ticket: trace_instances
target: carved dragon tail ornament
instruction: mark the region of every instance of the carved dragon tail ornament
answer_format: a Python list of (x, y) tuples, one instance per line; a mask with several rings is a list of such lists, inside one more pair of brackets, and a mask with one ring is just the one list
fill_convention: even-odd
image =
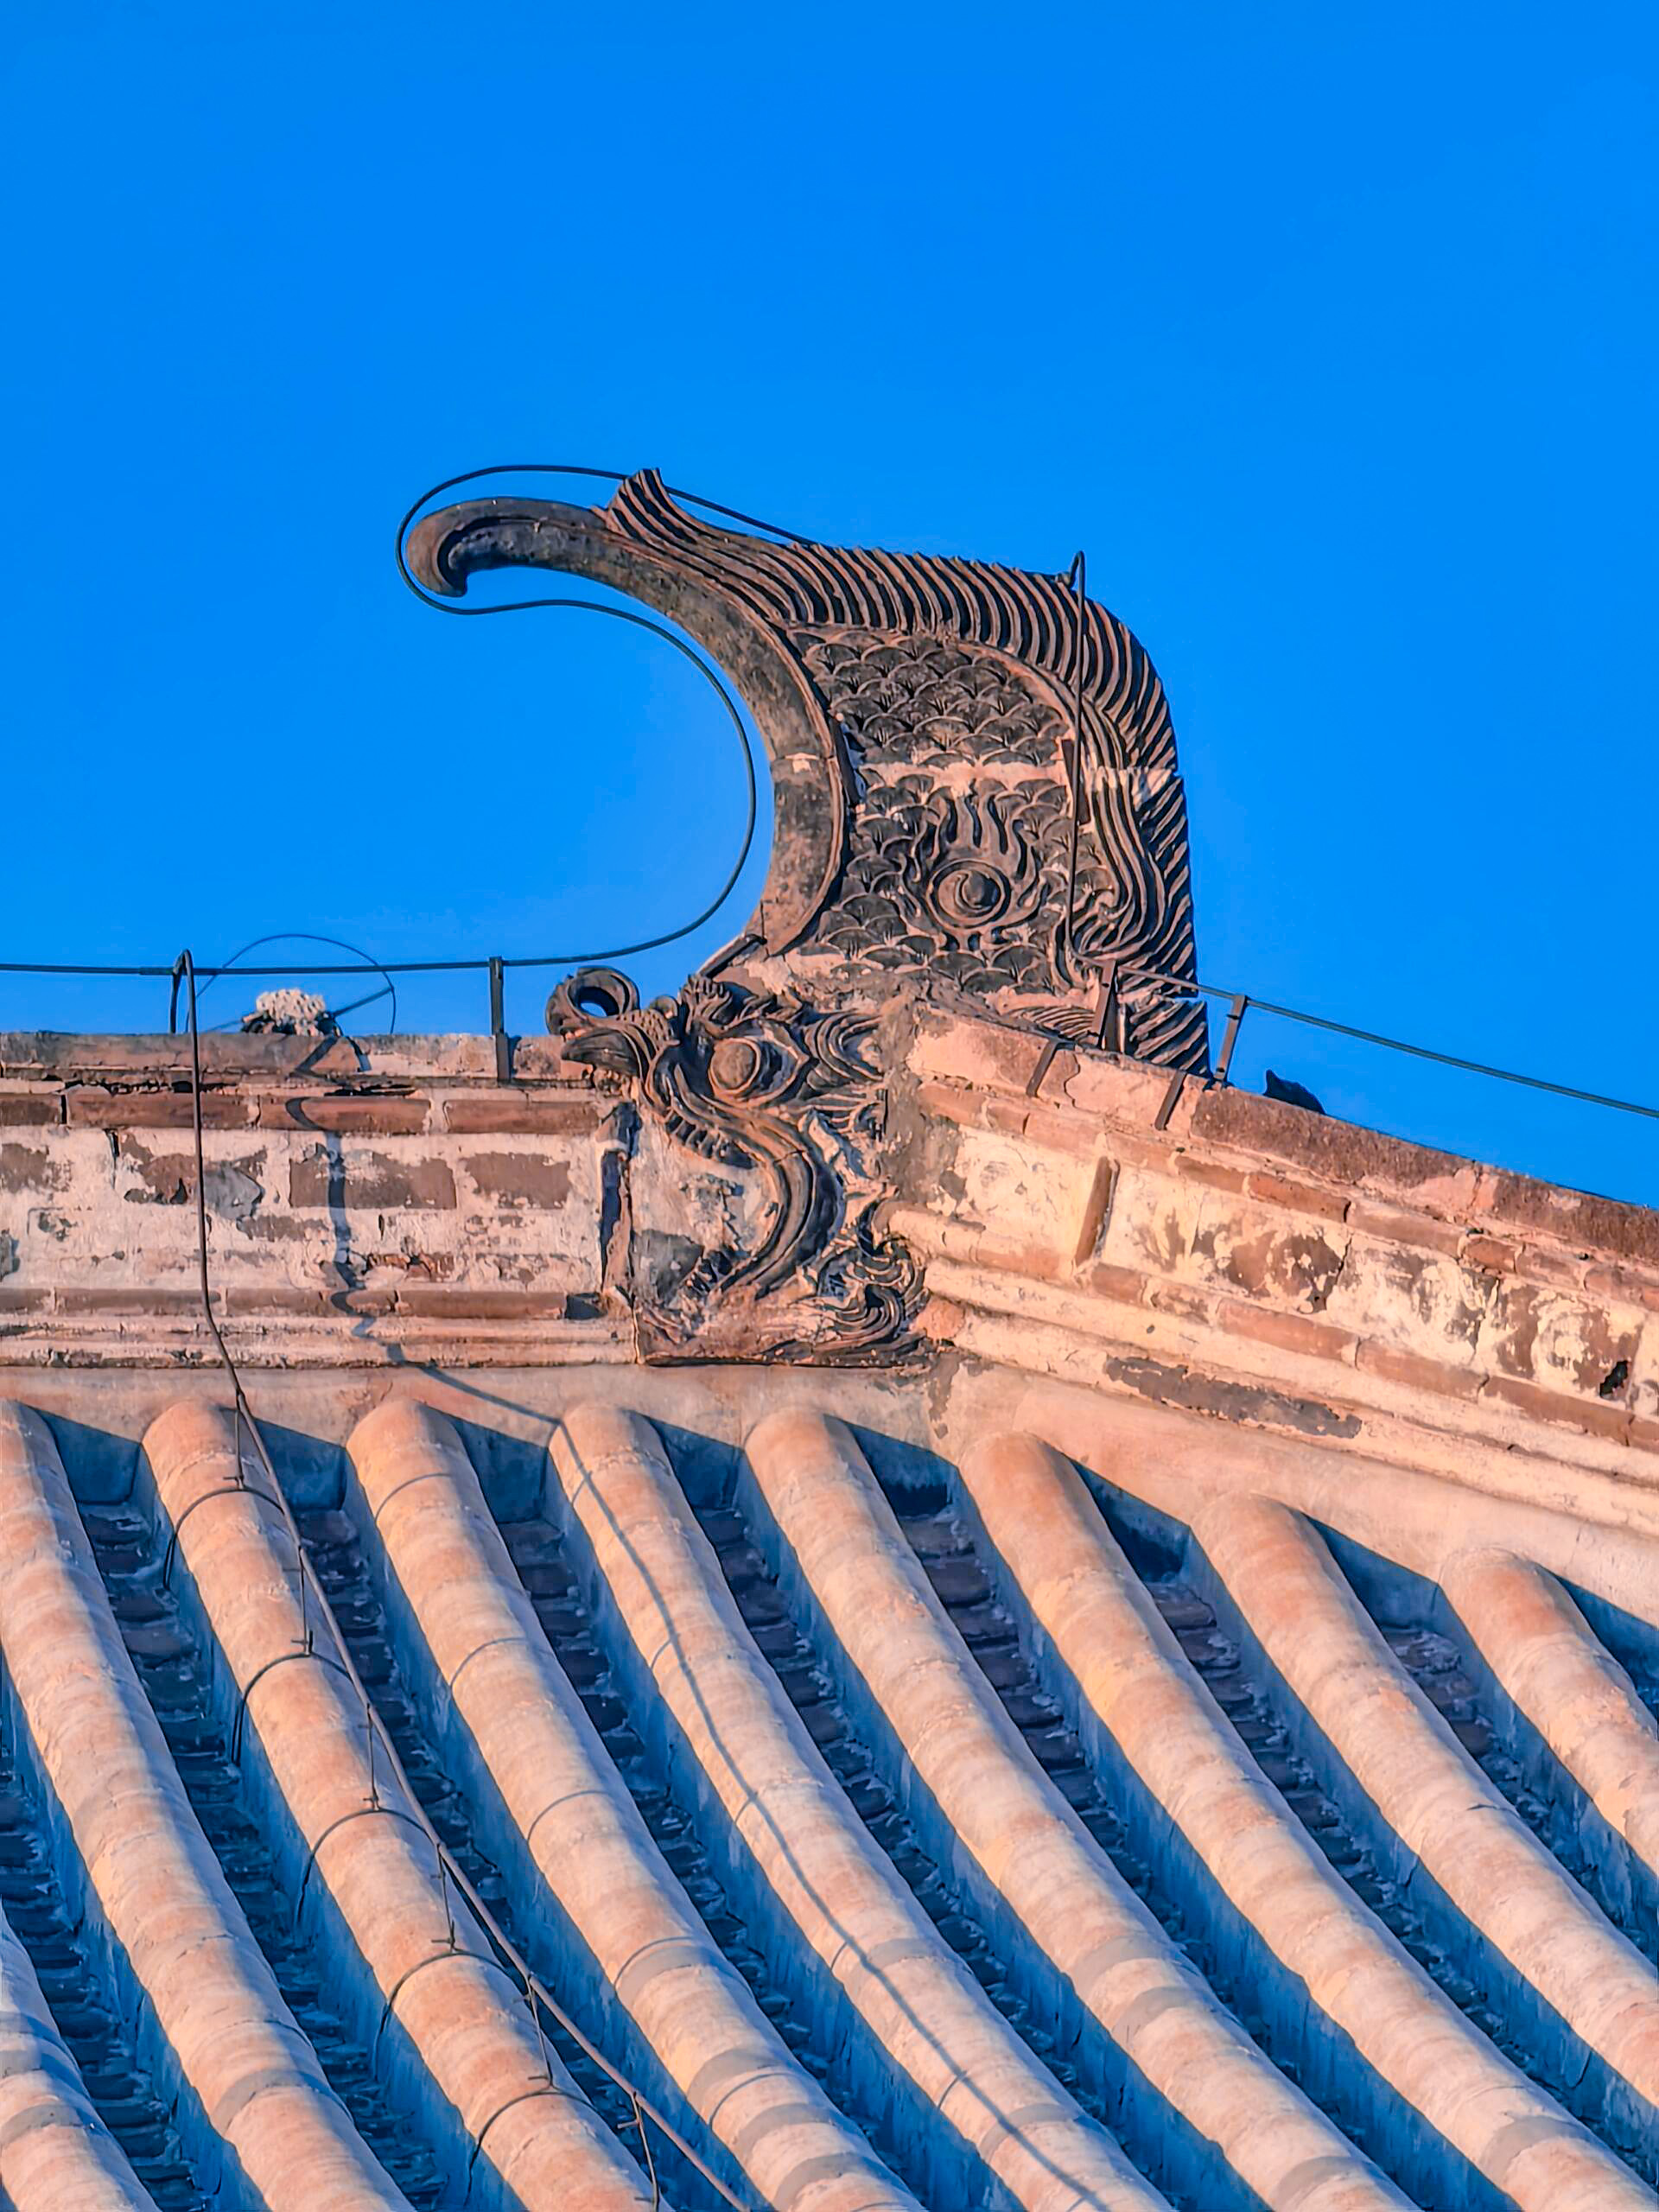
[(611, 585), (673, 619), (725, 669), (743, 696), (769, 753), (776, 809), (772, 868), (750, 928), (674, 1001), (643, 1008), (622, 978), (608, 978), (600, 1001), (563, 986), (548, 1009), (570, 1053), (626, 1076), (665, 1139), (726, 1177), (728, 1236), (664, 1232), (665, 1258), (642, 1296), (642, 1341), (664, 1357), (731, 1356), (887, 1360), (907, 1345), (912, 1271), (875, 1229), (884, 1094), (867, 1049), (877, 1007), (895, 992), (969, 998), (998, 1016), (1188, 1070), (1206, 1060), (1202, 1003), (1179, 985), (1196, 973), (1184, 800), (1167, 703), (1153, 665), (1127, 628), (1061, 579), (981, 563), (772, 541), (709, 526), (678, 507), (653, 472), (640, 473), (600, 510), (519, 498), (466, 502), (424, 518), (409, 540), (410, 567), (434, 592), (462, 593), (473, 572), (512, 564), (556, 569)]

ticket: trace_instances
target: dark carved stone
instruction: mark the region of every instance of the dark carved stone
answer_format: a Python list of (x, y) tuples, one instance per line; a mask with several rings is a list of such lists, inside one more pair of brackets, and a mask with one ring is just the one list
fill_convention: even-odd
[(776, 542), (696, 521), (646, 472), (624, 483), (603, 511), (516, 498), (467, 503), (425, 518), (409, 541), (414, 572), (434, 591), (462, 592), (474, 570), (518, 564), (573, 571), (621, 589), (674, 619), (730, 673), (768, 747), (776, 810), (772, 868), (750, 930), (672, 1001), (640, 1009), (621, 978), (588, 983), (586, 1004), (556, 992), (549, 1023), (570, 1036), (569, 1052), (626, 1076), (655, 1128), (750, 1191), (750, 1202), (705, 1194), (727, 1228), (645, 1228), (667, 1258), (635, 1295), (642, 1326), (662, 1356), (766, 1356), (846, 1359), (890, 1358), (908, 1342), (913, 1284), (907, 1264), (870, 1227), (880, 1179), (880, 1072), (865, 1057), (874, 1012), (893, 988), (968, 995), (998, 1016), (1189, 1070), (1206, 1062), (1202, 1003), (1181, 986), (1195, 973), (1184, 802), (1167, 705), (1155, 671), (1128, 630), (1062, 579), (973, 562)]
[[(829, 1003), (868, 994), (873, 947), (888, 975), (982, 993), (995, 1013), (1084, 1037), (1096, 1014), (1103, 963), (1122, 963), (1122, 1040), (1128, 1051), (1179, 1067), (1204, 1062), (1202, 1008), (1178, 986), (1134, 979), (1135, 967), (1180, 980), (1195, 973), (1184, 803), (1167, 706), (1154, 670), (1126, 627), (1059, 579), (972, 562), (776, 542), (709, 526), (683, 512), (649, 471), (626, 481), (603, 511), (518, 499), (466, 503), (424, 518), (409, 543), (415, 572), (437, 592), (461, 592), (472, 572), (514, 563), (570, 570), (617, 587), (673, 617), (715, 656), (742, 691), (771, 756), (777, 815), (772, 874), (750, 932), (716, 971)], [(1073, 745), (1078, 810), (1072, 867)]]
[[(755, 993), (708, 977), (692, 977), (678, 997), (640, 1007), (632, 987), (609, 971), (588, 971), (555, 992), (549, 1019), (569, 1059), (607, 1069), (629, 1081), (647, 1114), (674, 1144), (753, 1182), (753, 1204), (738, 1235), (709, 1242), (707, 1224), (721, 1219), (717, 1201), (687, 1210), (698, 1236), (657, 1230), (658, 1248), (677, 1244), (695, 1256), (635, 1284), (634, 1311), (645, 1354), (661, 1358), (810, 1359), (831, 1364), (893, 1361), (910, 1351), (917, 1275), (906, 1255), (874, 1227), (884, 1100), (878, 1072), (864, 1052), (874, 1023), (846, 1009), (816, 1014), (787, 994)], [(609, 1016), (589, 1010), (604, 995), (617, 1005)]]

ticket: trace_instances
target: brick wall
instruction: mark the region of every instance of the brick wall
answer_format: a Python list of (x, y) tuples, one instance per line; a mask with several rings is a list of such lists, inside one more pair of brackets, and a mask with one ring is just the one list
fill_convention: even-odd
[[(1494, 1434), (1546, 1427), (1646, 1452), (1659, 1449), (1659, 1213), (1552, 1186), (1240, 1092), (1186, 1082), (1165, 1131), (1154, 1125), (1169, 1084), (1162, 1072), (1103, 1054), (1046, 1052), (1042, 1039), (969, 1019), (924, 1012), (907, 1052), (914, 1110), (893, 1224), (925, 1257), (938, 1338), (1012, 1357), (1019, 1330), (1035, 1342), (1045, 1327), (1109, 1342), (1139, 1358), (1146, 1393), (1204, 1408), (1205, 1375), (1247, 1375), (1278, 1395), (1280, 1425), (1344, 1437), (1374, 1405)], [(1637, 1479), (1659, 1479), (1643, 1457), (1629, 1464)]]
[[(1507, 1482), (1503, 1455), (1535, 1454), (1659, 1485), (1659, 1215), (1550, 1185), (1190, 1079), (1160, 1131), (1169, 1077), (1150, 1066), (1053, 1046), (1028, 1031), (895, 1000), (888, 1015), (892, 1197), (885, 1211), (925, 1270), (924, 1330), (938, 1349), (1233, 1420), (1467, 1472), (1465, 1443), (1486, 1456), (1471, 1480)], [(755, 1190), (639, 1117), (613, 1077), (563, 1062), (553, 1039), (517, 1040), (512, 1083), (499, 1083), (488, 1038), (334, 1040), (205, 1039), (207, 1193), (214, 1287), (240, 1356), (255, 1365), (556, 1364), (637, 1357), (626, 1285), (704, 1237), (758, 1234)], [(202, 1364), (213, 1355), (199, 1316), (188, 1050), (181, 1039), (0, 1037), (0, 1366)]]
[[(556, 1325), (582, 1338), (604, 1323), (607, 1165), (626, 1144), (632, 1109), (585, 1070), (563, 1067), (552, 1040), (521, 1040), (512, 1084), (497, 1082), (490, 1040), (462, 1038), (346, 1042), (234, 1037), (204, 1039), (206, 1192), (213, 1281), (226, 1318), (251, 1325), (254, 1355), (309, 1357), (308, 1322), (338, 1339), (344, 1327), (385, 1322), (424, 1334), (479, 1336), (517, 1324)], [(179, 1355), (199, 1332), (192, 1106), (184, 1039), (0, 1037), (0, 1360)]]

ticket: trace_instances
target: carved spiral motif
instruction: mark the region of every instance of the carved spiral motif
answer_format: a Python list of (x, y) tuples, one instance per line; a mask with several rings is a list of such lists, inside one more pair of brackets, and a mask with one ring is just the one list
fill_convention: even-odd
[(1019, 791), (955, 798), (938, 792), (924, 804), (913, 839), (906, 881), (942, 937), (944, 947), (953, 950), (976, 949), (988, 942), (988, 931), (1029, 931), (1053, 887), (1045, 884), (1040, 822), (1044, 787), (1028, 785)]
[(715, 1043), (708, 1054), (708, 1084), (712, 1096), (726, 1105), (754, 1104), (787, 1090), (794, 1071), (790, 1059), (772, 1040), (759, 1037), (723, 1037)]
[(1013, 887), (1007, 879), (981, 861), (960, 861), (942, 868), (928, 884), (929, 900), (945, 928), (975, 932), (1003, 918), (1014, 906)]
[(943, 974), (962, 988), (984, 994), (1007, 988), (1055, 990), (1061, 983), (1054, 965), (1053, 940), (1063, 902), (1067, 839), (1064, 789), (1058, 782), (1033, 778), (984, 793), (957, 795), (915, 775), (869, 789), (857, 822), (841, 897), (824, 916), (818, 939), (842, 957), (896, 975)]

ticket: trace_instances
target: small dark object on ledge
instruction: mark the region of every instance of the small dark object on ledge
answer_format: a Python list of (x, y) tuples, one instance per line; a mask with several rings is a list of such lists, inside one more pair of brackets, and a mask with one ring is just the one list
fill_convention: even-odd
[(1629, 1359), (1621, 1357), (1616, 1360), (1599, 1384), (1598, 1394), (1602, 1399), (1612, 1399), (1619, 1395), (1629, 1382), (1630, 1370)]
[(1296, 1082), (1281, 1077), (1270, 1068), (1266, 1071), (1264, 1096), (1290, 1104), (1323, 1116), (1325, 1110), (1319, 1100), (1307, 1089)]

